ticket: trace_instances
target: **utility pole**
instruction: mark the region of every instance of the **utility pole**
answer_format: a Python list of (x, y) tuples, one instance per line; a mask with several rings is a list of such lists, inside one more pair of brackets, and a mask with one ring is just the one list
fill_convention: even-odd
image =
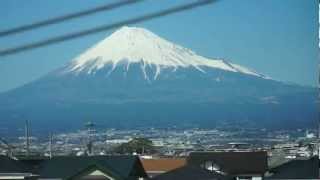
[(25, 122), (25, 137), (26, 151), (26, 156), (28, 157), (30, 152), (29, 151), (30, 142), (29, 141), (29, 123), (27, 119)]
[(319, 95), (318, 93), (318, 104), (319, 102), (318, 107), (318, 118), (317, 116), (318, 120), (318, 127), (317, 140), (316, 144), (318, 158), (320, 159), (320, 92), (319, 94), (320, 86), (320, 74), (319, 76), (318, 91)]
[(49, 135), (49, 155), (50, 159), (51, 159), (53, 155), (52, 152), (52, 147), (53, 143), (52, 145), (53, 139), (53, 135), (51, 132)]
[[(318, 159), (320, 159), (320, 90), (319, 92), (320, 88), (320, 64), (318, 67), (318, 92), (317, 90), (318, 94), (318, 98), (316, 102), (318, 102), (318, 115), (317, 113), (318, 117), (316, 118), (318, 118), (317, 122), (318, 126), (318, 130), (316, 144)], [(320, 42), (318, 47), (319, 49), (317, 50), (320, 50)], [(320, 54), (318, 54), (318, 59), (320, 59)], [(319, 12), (319, 18), (320, 16), (320, 10)], [(320, 28), (320, 24), (319, 23), (319, 29)], [(320, 40), (320, 35), (319, 38), (318, 40)], [(319, 30), (320, 33), (320, 29)]]
[[(320, 94), (319, 89), (320, 91), (320, 65), (318, 65), (318, 102), (317, 100), (318, 104), (318, 130), (317, 143), (316, 141), (317, 145), (316, 146), (318, 155), (318, 159), (320, 159)], [(320, 34), (320, 24), (319, 22), (318, 27), (319, 31), (318, 31)], [(320, 43), (318, 45), (318, 50), (320, 50)], [(320, 55), (318, 52), (318, 60), (320, 59)], [(320, 12), (319, 10), (318, 17), (319, 19), (320, 17)], [(319, 35), (318, 40), (320, 42), (320, 37)]]

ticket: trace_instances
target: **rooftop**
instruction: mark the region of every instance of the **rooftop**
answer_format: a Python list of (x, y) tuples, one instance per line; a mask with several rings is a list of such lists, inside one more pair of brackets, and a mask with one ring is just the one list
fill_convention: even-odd
[(158, 159), (142, 159), (141, 161), (146, 172), (155, 171), (165, 171), (165, 172), (173, 170), (181, 167), (185, 165), (186, 165), (186, 159), (182, 158), (175, 158), (177, 159), (171, 158), (162, 158)]

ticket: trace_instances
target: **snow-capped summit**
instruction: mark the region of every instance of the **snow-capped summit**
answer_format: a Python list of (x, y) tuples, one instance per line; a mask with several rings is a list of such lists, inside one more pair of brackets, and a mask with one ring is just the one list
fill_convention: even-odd
[(243, 125), (250, 127), (263, 128), (290, 128), (313, 127), (313, 120), (317, 118), (317, 89), (290, 84), (265, 78), (261, 75), (241, 66), (226, 61), (209, 59), (198, 55), (192, 51), (167, 41), (147, 30), (140, 28), (123, 27), (82, 54), (71, 62), (61, 67), (41, 78), (9, 92), (0, 94), (0, 122), (5, 122), (13, 126), (21, 124), (21, 116), (27, 115), (37, 127), (50, 128), (76, 127), (84, 118), (89, 117), (99, 124), (108, 128), (157, 127), (193, 127), (206, 128), (236, 124), (236, 127)]
[(260, 77), (266, 77), (242, 66), (227, 62), (223, 60), (214, 60), (203, 57), (188, 49), (170, 42), (143, 28), (131, 27), (127, 27), (125, 26), (116, 31), (106, 38), (87, 50), (82, 54), (75, 58), (72, 63), (68, 68), (68, 72), (75, 72), (77, 73), (82, 72), (91, 73), (101, 69), (107, 65), (112, 64), (113, 69), (119, 64), (125, 63), (129, 69), (132, 63), (143, 63), (142, 69), (145, 73), (145, 67), (149, 65), (154, 65), (156, 68), (155, 78), (161, 73), (161, 69), (170, 67), (174, 69), (188, 67), (193, 67), (204, 73), (206, 72), (201, 67), (207, 67), (216, 68), (227, 71), (243, 73)]

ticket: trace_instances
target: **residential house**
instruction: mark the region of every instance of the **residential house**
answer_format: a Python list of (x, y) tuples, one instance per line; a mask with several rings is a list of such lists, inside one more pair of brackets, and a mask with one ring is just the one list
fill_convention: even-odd
[(207, 170), (197, 166), (187, 165), (182, 167), (181, 167), (165, 173), (158, 175), (151, 179), (153, 180), (233, 180), (233, 178), (229, 176)]
[(74, 179), (87, 180), (85, 179), (106, 180), (135, 180), (146, 179), (147, 175), (144, 170), (139, 158), (135, 156), (68, 156), (58, 156), (50, 159), (46, 158), (20, 158), (14, 159), (6, 157), (1, 157), (1, 159), (5, 159), (7, 161), (1, 161), (0, 170), (0, 175), (7, 175), (7, 179), (16, 177), (14, 176), (21, 175), (21, 179), (33, 178), (36, 179), (53, 179), (57, 180), (62, 179), (66, 179), (70, 180)]
[(314, 157), (304, 160), (293, 160), (280, 165), (269, 170), (267, 179), (286, 180), (291, 180), (306, 179), (311, 180), (320, 179), (319, 172), (319, 160), (318, 156), (314, 156)]
[(168, 172), (181, 167), (185, 165), (186, 163), (186, 159), (184, 158), (158, 158), (156, 159), (141, 159), (142, 164), (146, 172), (150, 178), (154, 177), (161, 174)]
[(260, 152), (191, 152), (187, 160), (187, 164), (202, 168), (219, 174), (226, 175), (234, 177), (234, 179), (239, 180), (263, 180), (265, 172), (267, 172), (268, 168), (267, 159), (267, 152), (262, 151)]
[(9, 157), (0, 155), (0, 180), (15, 179), (35, 179), (39, 176), (36, 175), (31, 173), (24, 164), (17, 160)]

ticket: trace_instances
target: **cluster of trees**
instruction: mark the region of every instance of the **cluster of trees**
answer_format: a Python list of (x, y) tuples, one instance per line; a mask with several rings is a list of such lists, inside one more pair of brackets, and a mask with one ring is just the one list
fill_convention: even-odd
[(116, 149), (112, 150), (115, 152), (113, 153), (124, 154), (131, 154), (135, 153), (140, 154), (151, 154), (156, 152), (156, 148), (153, 145), (152, 141), (148, 139), (144, 138), (135, 138), (133, 139), (127, 143), (124, 143), (114, 148)]

